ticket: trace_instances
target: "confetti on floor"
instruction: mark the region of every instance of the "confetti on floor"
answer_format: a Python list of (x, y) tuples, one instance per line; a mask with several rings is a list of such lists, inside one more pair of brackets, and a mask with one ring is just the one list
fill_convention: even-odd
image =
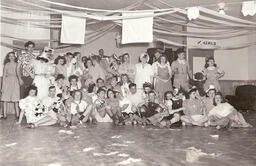
[(95, 147), (87, 147), (89, 148), (85, 148), (84, 147), (83, 152), (87, 152), (91, 151), (95, 149)]
[(118, 139), (122, 137), (122, 135), (114, 135), (116, 136), (112, 136), (111, 138), (116, 139)]
[(218, 139), (219, 137), (219, 135), (209, 135), (213, 138)]
[(136, 142), (134, 141), (125, 141), (125, 143), (130, 144), (132, 144)]
[(201, 156), (217, 157), (220, 156), (214, 153), (210, 153), (210, 154), (204, 152), (203, 153), (201, 149), (198, 149), (194, 147), (190, 147), (186, 149), (186, 161), (189, 163), (193, 163), (198, 161)]
[(119, 153), (118, 151), (113, 151), (115, 152), (103, 153), (93, 153), (94, 156), (108, 156), (115, 155)]
[(135, 159), (130, 157), (128, 159), (121, 162), (117, 163), (117, 165), (126, 165), (136, 162), (140, 162), (143, 160), (139, 159)]
[(69, 135), (73, 135), (75, 133), (70, 130), (60, 130), (57, 132), (62, 133), (64, 133)]
[(120, 157), (129, 157), (130, 155), (129, 154), (121, 153), (117, 155)]
[(123, 147), (127, 147), (129, 145), (124, 144), (114, 143), (110, 145), (107, 146), (116, 146)]
[(18, 143), (14, 142), (16, 143), (5, 144), (6, 147), (11, 147), (16, 145)]

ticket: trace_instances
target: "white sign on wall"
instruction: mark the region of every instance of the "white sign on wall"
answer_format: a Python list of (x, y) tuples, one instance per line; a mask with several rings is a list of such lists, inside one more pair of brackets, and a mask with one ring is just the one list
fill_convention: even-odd
[(198, 38), (188, 38), (187, 41), (189, 47), (194, 48), (209, 49), (214, 49), (218, 47), (218, 43), (217, 40), (206, 39)]

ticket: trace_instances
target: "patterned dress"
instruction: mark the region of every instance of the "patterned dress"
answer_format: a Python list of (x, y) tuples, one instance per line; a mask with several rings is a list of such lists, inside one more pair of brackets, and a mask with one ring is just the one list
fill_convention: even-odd
[(17, 63), (7, 63), (4, 68), (3, 84), (2, 87), (2, 95), (1, 100), (4, 101), (18, 102), (20, 99), (20, 89), (19, 80), (17, 74), (18, 70), (17, 69)]

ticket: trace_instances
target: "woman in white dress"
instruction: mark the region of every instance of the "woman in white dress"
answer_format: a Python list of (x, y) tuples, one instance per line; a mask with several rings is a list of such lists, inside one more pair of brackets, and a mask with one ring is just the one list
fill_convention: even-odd
[(142, 53), (139, 58), (140, 62), (135, 65), (136, 70), (135, 75), (135, 81), (134, 81), (137, 86), (137, 89), (142, 90), (143, 86), (144, 83), (148, 82), (152, 84), (153, 76), (153, 70), (151, 65), (147, 63), (149, 60), (149, 55), (146, 53)]
[(37, 95), (38, 99), (42, 99), (48, 95), (48, 88), (50, 84), (48, 72), (48, 68), (49, 66), (48, 61), (49, 61), (45, 52), (44, 52), (35, 59), (37, 60), (32, 60), (31, 63), (31, 65), (34, 69), (34, 75), (32, 75), (32, 78), (34, 78), (33, 83), (38, 89), (38, 93)]

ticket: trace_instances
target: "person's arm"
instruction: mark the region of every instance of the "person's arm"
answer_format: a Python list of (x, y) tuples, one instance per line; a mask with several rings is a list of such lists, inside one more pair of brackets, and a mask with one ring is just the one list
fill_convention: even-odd
[(225, 75), (225, 73), (222, 69), (221, 71), (218, 67), (218, 74), (217, 79), (219, 79)]
[(17, 69), (16, 71), (17, 75), (20, 85), (23, 85), (24, 83), (22, 79), (21, 80), (21, 75), (20, 70), (21, 72), (21, 67), (19, 63), (18, 62), (17, 66), (18, 64)]
[[(7, 74), (6, 73), (6, 65), (5, 65), (3, 70), (3, 74), (1, 86), (3, 86), (3, 82), (5, 82)], [(4, 87), (1, 87), (1, 91), (2, 93), (2, 88)]]
[(191, 72), (190, 67), (188, 63), (189, 62), (185, 62), (187, 63), (187, 68), (188, 76), (192, 79), (193, 79), (192, 70)]

